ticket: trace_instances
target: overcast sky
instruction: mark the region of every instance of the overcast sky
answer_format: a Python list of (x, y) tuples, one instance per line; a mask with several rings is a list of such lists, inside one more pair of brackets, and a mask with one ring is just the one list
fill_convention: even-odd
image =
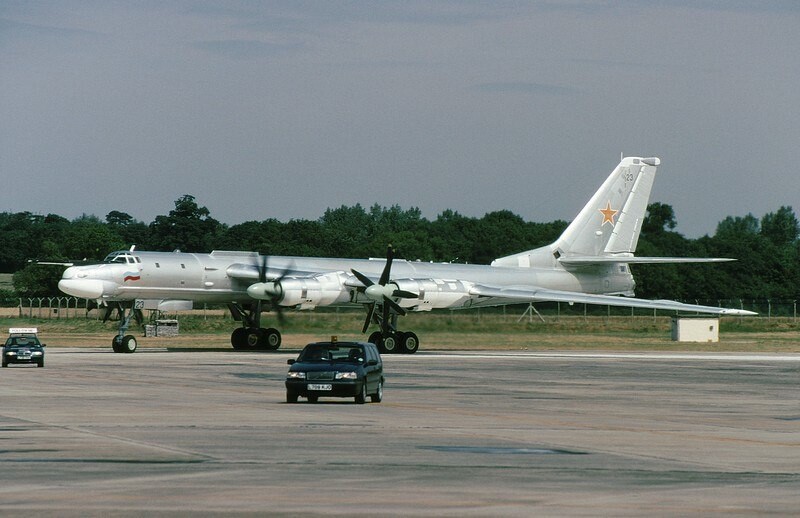
[(505, 208), (530, 221), (571, 220), (618, 162), (621, 154), (662, 158), (651, 200), (674, 206), (679, 231), (690, 238), (712, 233), (725, 216), (763, 215), (787, 204), (800, 210), (800, 3), (792, 0), (514, 1), (290, 1), (136, 1), (0, 1), (0, 211), (54, 213), (70, 218), (119, 210), (147, 223), (171, 210), (179, 196), (190, 193), (220, 221), (229, 224), (268, 219), (318, 219), (327, 208), (345, 205), (418, 207), (431, 220), (447, 208), (475, 218)]

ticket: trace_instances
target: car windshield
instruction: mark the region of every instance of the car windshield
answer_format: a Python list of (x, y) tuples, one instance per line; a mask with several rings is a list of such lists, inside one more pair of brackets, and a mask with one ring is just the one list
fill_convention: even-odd
[(300, 356), (299, 361), (347, 361), (354, 362), (363, 361), (364, 355), (363, 351), (360, 347), (331, 345), (327, 344), (311, 344), (304, 349)]
[(11, 337), (7, 339), (6, 346), (35, 346), (39, 345), (38, 339), (31, 337)]

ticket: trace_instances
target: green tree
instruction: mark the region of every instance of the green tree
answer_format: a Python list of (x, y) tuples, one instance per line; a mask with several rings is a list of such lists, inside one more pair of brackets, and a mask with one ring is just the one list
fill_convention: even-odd
[(129, 214), (115, 210), (110, 212), (106, 215), (106, 223), (110, 230), (114, 232), (119, 238), (126, 248), (132, 245), (146, 246), (150, 243), (148, 226), (144, 223), (136, 220)]
[(187, 194), (175, 201), (175, 209), (171, 211), (168, 216), (158, 215), (150, 225), (150, 245), (153, 249), (164, 251), (180, 250), (186, 252), (209, 252), (224, 229), (223, 225), (211, 217), (208, 209), (197, 204), (193, 196)]
[(783, 206), (776, 212), (766, 214), (761, 220), (761, 234), (770, 241), (777, 246), (783, 246), (790, 245), (798, 239), (798, 221), (791, 207), (789, 206)]
[(109, 252), (123, 248), (125, 244), (111, 226), (102, 222), (95, 216), (84, 215), (72, 221), (66, 230), (65, 239), (60, 248), (61, 255), (69, 259), (80, 260), (99, 260), (105, 257)]
[(13, 275), (13, 283), (15, 290), (19, 296), (30, 297), (45, 297), (62, 295), (58, 289), (57, 285), (65, 267), (54, 265), (30, 264)]

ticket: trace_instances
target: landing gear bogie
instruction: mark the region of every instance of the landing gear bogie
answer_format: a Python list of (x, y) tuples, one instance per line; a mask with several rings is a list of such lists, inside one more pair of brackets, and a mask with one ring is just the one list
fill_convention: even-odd
[(231, 336), (231, 344), (235, 350), (277, 350), (280, 346), (282, 341), (282, 337), (279, 331), (274, 328), (246, 328), (242, 327), (234, 330)]
[(381, 332), (376, 331), (370, 335), (368, 341), (375, 344), (382, 354), (415, 354), (419, 348), (419, 339), (415, 333), (411, 332), (390, 332), (384, 336)]

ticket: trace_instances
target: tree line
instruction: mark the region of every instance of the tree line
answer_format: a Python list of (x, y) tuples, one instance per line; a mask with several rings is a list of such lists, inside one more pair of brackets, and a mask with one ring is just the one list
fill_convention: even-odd
[[(4, 298), (59, 295), (56, 285), (64, 266), (44, 266), (30, 261), (70, 262), (78, 260), (99, 261), (112, 251), (136, 246), (139, 250), (198, 252), (217, 250), (249, 250), (266, 254), (354, 258), (383, 257), (389, 242), (395, 247), (396, 256), (411, 260), (489, 264), (493, 259), (554, 242), (569, 223), (559, 220), (546, 223), (528, 222), (507, 210), (486, 213), (482, 218), (468, 217), (447, 209), (432, 220), (425, 219), (418, 208), (345, 206), (327, 209), (318, 220), (276, 220), (250, 221), (230, 226), (219, 222), (188, 193), (176, 200), (174, 209), (146, 224), (119, 210), (108, 213), (104, 219), (86, 214), (72, 220), (53, 214), (0, 213), (0, 272), (14, 273), (14, 291), (0, 294)], [(759, 218), (752, 215), (729, 217), (718, 223), (715, 234), (691, 240), (674, 231), (677, 225), (673, 208), (665, 203), (649, 204), (636, 255), (649, 256), (732, 257), (738, 262), (712, 265), (634, 265), (638, 296), (646, 298), (695, 299), (773, 299), (794, 300), (800, 292), (800, 226), (792, 208), (784, 206)]]

